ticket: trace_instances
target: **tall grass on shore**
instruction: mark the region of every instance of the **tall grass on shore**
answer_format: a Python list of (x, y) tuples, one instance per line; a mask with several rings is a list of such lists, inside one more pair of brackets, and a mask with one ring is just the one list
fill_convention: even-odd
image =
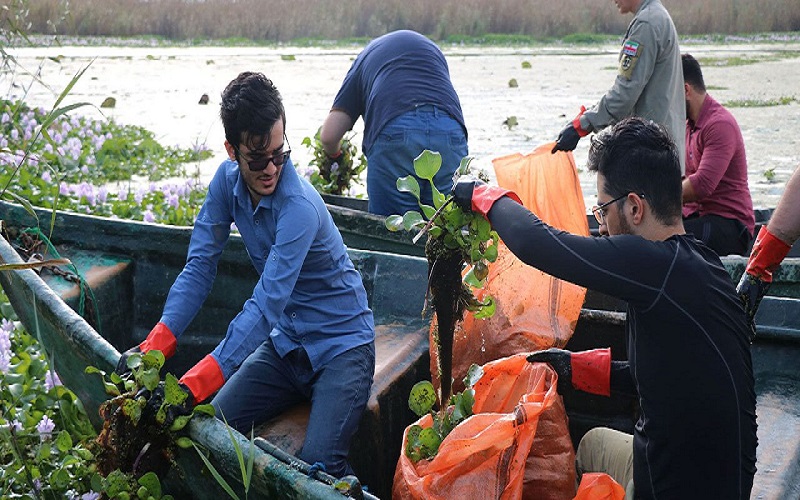
[[(395, 29), (413, 29), (439, 40), (446, 40), (453, 35), (480, 36), (491, 33), (518, 34), (544, 39), (579, 33), (618, 34), (623, 33), (632, 16), (619, 14), (611, 0), (562, 0), (558, 2), (539, 0), (365, 0), (174, 0), (71, 0), (68, 5), (68, 14), (54, 25), (53, 19), (60, 19), (65, 0), (24, 0), (29, 9), (27, 18), (32, 33), (50, 33), (54, 29), (63, 35), (92, 36), (130, 36), (153, 35), (175, 40), (208, 39), (248, 39), (258, 41), (282, 42), (306, 38), (337, 40), (362, 37), (374, 37)], [(800, 31), (800, 2), (793, 0), (662, 0), (670, 12), (681, 35), (716, 33), (727, 34)]]

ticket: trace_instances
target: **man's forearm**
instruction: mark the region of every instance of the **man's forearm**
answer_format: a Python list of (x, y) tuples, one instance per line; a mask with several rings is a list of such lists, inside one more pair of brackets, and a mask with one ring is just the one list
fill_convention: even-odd
[(798, 209), (800, 202), (800, 168), (797, 168), (788, 182), (776, 209), (772, 215), (768, 224), (769, 231), (778, 238), (789, 245), (792, 245), (800, 236), (800, 209)]
[(692, 184), (688, 177), (682, 180), (682, 199), (683, 203), (688, 203), (692, 202), (697, 201), (697, 197)]
[(320, 130), (320, 141), (326, 154), (332, 157), (336, 156), (340, 150), (340, 142), (345, 133), (352, 128), (353, 122), (345, 112), (338, 110), (332, 110), (327, 117)]

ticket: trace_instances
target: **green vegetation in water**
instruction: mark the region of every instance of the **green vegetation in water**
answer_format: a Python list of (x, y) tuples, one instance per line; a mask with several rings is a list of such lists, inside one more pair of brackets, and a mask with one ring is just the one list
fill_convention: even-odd
[(424, 428), (417, 424), (412, 425), (408, 430), (406, 442), (404, 448), (406, 456), (414, 463), (435, 457), (442, 442), (457, 425), (473, 415), (473, 407), (475, 399), (474, 385), (483, 375), (482, 369), (477, 365), (473, 364), (469, 369), (467, 375), (464, 380), (465, 390), (452, 396), (448, 405), (438, 412), (433, 410), (437, 399), (434, 387), (430, 381), (421, 381), (414, 385), (409, 396), (409, 407), (418, 417), (431, 413), (432, 423), (430, 427)]
[(358, 152), (358, 148), (352, 141), (354, 134), (350, 132), (344, 136), (340, 144), (342, 155), (334, 161), (330, 160), (324, 150), (320, 137), (320, 130), (319, 128), (313, 138), (305, 137), (301, 144), (311, 149), (312, 157), (308, 165), (309, 167), (303, 174), (320, 193), (338, 195), (350, 195), (353, 187), (361, 182), (361, 177), (367, 166), (367, 158)]
[[(5, 189), (5, 196), (23, 204), (96, 215), (177, 225), (192, 225), (207, 191), (196, 176), (187, 176), (186, 164), (208, 158), (212, 153), (203, 145), (196, 145), (190, 149), (164, 147), (155, 140), (151, 132), (141, 127), (120, 125), (112, 120), (103, 121), (59, 114), (50, 122), (46, 110), (30, 108), (21, 101), (0, 100), (0, 187), (14, 186), (13, 192)], [(180, 181), (156, 183), (176, 176)]]
[(578, 33), (565, 36), (560, 40), (565, 44), (586, 45), (599, 45), (618, 42), (618, 36), (614, 36), (601, 34), (587, 33)]
[(552, 37), (545, 37), (517, 34), (488, 33), (480, 35), (461, 35), (455, 34), (449, 35), (438, 41), (444, 44), (456, 44), (470, 46), (539, 46), (557, 44), (584, 45), (593, 45), (615, 43), (619, 42), (619, 37), (614, 35), (581, 33), (568, 35), (560, 38)]
[(92, 446), (96, 434), (78, 398), (60, 383), (47, 356), (34, 336), (27, 332), (19, 322), (4, 292), (0, 291), (0, 459), (3, 465), (0, 474), (0, 495), (4, 498), (69, 498), (84, 494), (93, 494), (92, 477), (97, 475)]
[(729, 108), (765, 107), (782, 106), (791, 104), (797, 102), (797, 98), (793, 96), (783, 96), (776, 99), (743, 99), (726, 101), (723, 105)]
[(766, 54), (758, 54), (742, 56), (718, 57), (699, 57), (698, 61), (702, 67), (733, 67), (749, 65), (765, 62), (773, 62), (788, 59), (792, 59), (800, 57), (800, 51), (777, 51)]

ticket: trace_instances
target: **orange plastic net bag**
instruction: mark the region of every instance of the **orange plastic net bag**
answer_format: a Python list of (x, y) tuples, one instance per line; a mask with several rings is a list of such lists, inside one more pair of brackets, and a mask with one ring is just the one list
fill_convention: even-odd
[(579, 488), (574, 500), (625, 500), (625, 491), (621, 485), (608, 475), (604, 473), (585, 473), (582, 477)]
[[(527, 363), (525, 354), (520, 354), (483, 365), (484, 374), (474, 387), (475, 391), (474, 415), (457, 426), (442, 442), (436, 456), (431, 460), (422, 460), (415, 464), (402, 451), (396, 470), (393, 489), (393, 499), (427, 499), (485, 498), (516, 499), (523, 495), (526, 463), (533, 447), (541, 415), (560, 401), (556, 388), (557, 376), (547, 365)], [(423, 427), (430, 427), (433, 423), (429, 414), (416, 422)], [(406, 440), (407, 428), (403, 438), (403, 450)], [(574, 491), (574, 471), (572, 477)]]

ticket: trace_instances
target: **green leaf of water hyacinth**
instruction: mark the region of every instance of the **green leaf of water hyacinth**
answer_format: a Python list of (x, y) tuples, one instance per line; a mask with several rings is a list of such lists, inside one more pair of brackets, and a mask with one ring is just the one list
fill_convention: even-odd
[(425, 221), (420, 213), (414, 211), (410, 211), (405, 213), (403, 217), (403, 226), (407, 231), (411, 231), (412, 229), (424, 227)]
[(418, 182), (416, 178), (412, 176), (407, 176), (399, 178), (396, 182), (397, 190), (401, 192), (406, 192), (410, 193), (414, 195), (419, 202), (420, 198), (420, 187)]
[(399, 215), (392, 215), (387, 217), (384, 223), (385, 227), (390, 231), (395, 232), (404, 229), (404, 220), (403, 216)]
[(432, 182), (434, 177), (441, 167), (442, 163), (441, 153), (425, 150), (414, 159), (414, 169), (417, 176)]
[(437, 398), (435, 389), (430, 381), (420, 381), (413, 386), (409, 397), (409, 407), (416, 415), (421, 416), (427, 414), (436, 402)]

